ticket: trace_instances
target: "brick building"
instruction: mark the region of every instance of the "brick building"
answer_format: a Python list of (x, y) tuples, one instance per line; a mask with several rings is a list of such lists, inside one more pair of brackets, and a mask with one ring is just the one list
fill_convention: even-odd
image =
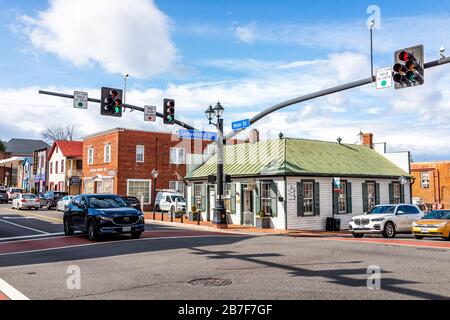
[[(185, 188), (182, 178), (192, 169), (201, 164), (204, 151), (209, 143), (187, 139), (179, 140), (177, 135), (173, 135), (169, 133), (152, 132), (119, 128), (115, 128), (107, 131), (98, 133), (85, 137), (83, 141), (83, 193), (100, 193), (136, 196), (140, 194), (144, 196), (145, 210), (152, 209), (152, 203), (156, 194), (155, 190), (164, 189), (176, 189), (184, 194)], [(152, 172), (155, 168), (159, 173), (156, 183), (156, 189), (153, 184)]]
[(446, 209), (450, 208), (450, 161), (440, 161), (438, 162), (431, 162), (413, 163), (411, 169), (412, 175), (415, 179), (412, 189), (413, 198), (417, 202), (425, 203), (429, 209), (435, 208), (442, 204)]

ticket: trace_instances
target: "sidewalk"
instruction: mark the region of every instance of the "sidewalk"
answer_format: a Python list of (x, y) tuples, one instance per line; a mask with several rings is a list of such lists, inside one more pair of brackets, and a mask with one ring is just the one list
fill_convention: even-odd
[(168, 214), (163, 215), (163, 221), (160, 213), (155, 213), (155, 220), (153, 220), (153, 212), (145, 212), (145, 218), (147, 223), (178, 227), (187, 228), (195, 230), (232, 233), (239, 234), (262, 235), (274, 235), (296, 237), (351, 237), (350, 233), (346, 231), (334, 232), (311, 231), (299, 230), (286, 230), (264, 229), (260, 229), (255, 227), (229, 224), (227, 229), (218, 229), (210, 221), (200, 221), (199, 225), (197, 221), (188, 221), (187, 219), (183, 219), (183, 224), (180, 218), (173, 218), (173, 222), (171, 222), (171, 218)]

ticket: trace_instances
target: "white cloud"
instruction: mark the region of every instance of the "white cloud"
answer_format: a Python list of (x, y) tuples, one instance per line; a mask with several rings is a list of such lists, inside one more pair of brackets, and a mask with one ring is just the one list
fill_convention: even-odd
[(236, 27), (235, 32), (236, 37), (242, 42), (249, 44), (253, 43), (257, 36), (255, 33), (255, 28), (256, 28), (255, 24), (252, 23), (245, 26), (240, 26)]
[(68, 0), (51, 0), (49, 9), (38, 13), (37, 17), (23, 16), (21, 20), (23, 24), (23, 31), (28, 37), (34, 47), (57, 55), (61, 59), (69, 62), (78, 67), (91, 65), (97, 63), (105, 70), (110, 73), (118, 73), (127, 72), (138, 78), (149, 78), (168, 71), (177, 60), (176, 49), (170, 38), (170, 22), (168, 17), (158, 9), (153, 0), (80, 0), (76, 1)]

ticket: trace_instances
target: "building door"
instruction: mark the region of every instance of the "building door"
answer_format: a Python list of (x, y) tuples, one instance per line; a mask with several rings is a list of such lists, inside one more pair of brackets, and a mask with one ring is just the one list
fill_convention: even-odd
[(207, 213), (207, 221), (211, 221), (211, 217), (214, 217), (214, 212), (216, 204), (215, 191), (215, 186), (209, 186), (209, 209)]
[(101, 181), (96, 181), (96, 186), (95, 193), (98, 194), (102, 194), (103, 192), (103, 182)]
[(247, 186), (243, 186), (242, 188), (242, 192), (241, 211), (242, 212), (241, 219), (241, 224), (244, 225), (250, 226), (254, 226), (255, 218), (254, 208), (253, 203), (253, 191), (247, 188)]

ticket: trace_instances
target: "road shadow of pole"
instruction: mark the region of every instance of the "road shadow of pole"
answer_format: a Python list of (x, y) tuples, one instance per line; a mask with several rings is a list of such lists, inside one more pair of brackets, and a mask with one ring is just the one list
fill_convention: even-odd
[[(313, 270), (259, 259), (257, 258), (280, 257), (283, 255), (270, 253), (252, 254), (241, 254), (231, 251), (210, 251), (206, 249), (192, 248), (193, 254), (205, 256), (210, 259), (235, 259), (257, 264), (267, 267), (280, 269), (288, 271), (293, 277), (320, 278), (326, 278), (331, 283), (354, 288), (367, 288), (367, 279), (369, 275), (366, 268), (326, 270)], [(384, 278), (383, 276), (382, 281), (381, 289), (389, 292), (406, 295), (412, 297), (433, 300), (447, 300), (450, 298), (441, 295), (425, 292), (418, 290), (401, 287), (399, 285), (420, 284), (420, 282), (408, 281), (392, 278)], [(360, 276), (364, 275), (366, 279), (355, 279), (348, 276)], [(393, 274), (389, 271), (381, 271), (382, 274)], [(344, 264), (356, 264), (352, 261)]]

